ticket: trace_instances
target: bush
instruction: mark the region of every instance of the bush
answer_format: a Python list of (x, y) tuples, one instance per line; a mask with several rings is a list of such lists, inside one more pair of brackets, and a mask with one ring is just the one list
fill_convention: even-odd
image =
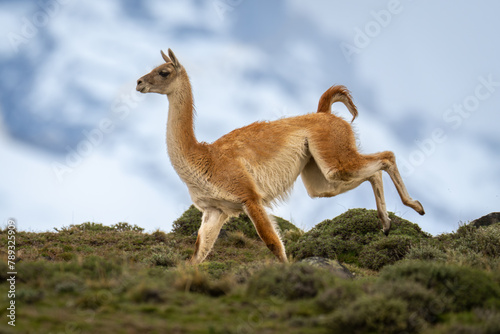
[(500, 287), (489, 274), (483, 271), (472, 268), (433, 262), (415, 261), (404, 261), (383, 269), (380, 274), (381, 281), (394, 282), (404, 281), (417, 283), (428, 289), (433, 290), (438, 296), (444, 296), (446, 300), (451, 297), (452, 303), (448, 306), (454, 311), (466, 311), (481, 306), (490, 299), (498, 299), (500, 296)]
[(251, 245), (252, 241), (242, 232), (240, 231), (236, 231), (234, 232), (228, 232), (226, 236), (224, 237), (223, 241), (223, 245), (231, 247), (240, 248), (245, 248)]
[(178, 290), (204, 294), (214, 297), (218, 297), (226, 294), (230, 292), (234, 283), (227, 279), (213, 280), (208, 273), (201, 271), (196, 268), (192, 269), (188, 269), (184, 271), (180, 271), (174, 285)]
[(448, 323), (438, 327), (440, 329), (435, 333), (446, 334), (495, 334), (500, 333), (500, 313), (491, 310), (477, 309), (472, 312), (465, 315), (453, 315)]
[(16, 294), (16, 302), (17, 300), (25, 304), (33, 304), (44, 299), (45, 294), (44, 291), (38, 289), (24, 288), (25, 289), (20, 289)]
[(54, 288), (57, 293), (72, 293), (79, 292), (85, 290), (86, 285), (84, 280), (74, 273), (68, 272), (61, 272), (55, 274), (53, 280), (52, 278), (51, 284)]
[(486, 227), (476, 227), (473, 225), (461, 225), (455, 234), (451, 234), (451, 238), (450, 247), (455, 249), (463, 253), (470, 252), (480, 253), (489, 257), (496, 257), (500, 256), (500, 222)]
[(53, 275), (55, 271), (53, 269), (55, 266), (55, 264), (44, 260), (38, 260), (40, 261), (28, 262), (24, 262), (22, 261), (17, 264), (16, 267), (18, 274), (17, 276), (21, 282), (32, 283), (34, 282), (36, 286), (43, 284), (45, 280), (50, 279)]
[(408, 306), (408, 311), (414, 316), (408, 321), (409, 329), (416, 330), (424, 326), (424, 322), (432, 323), (436, 323), (441, 315), (449, 311), (453, 304), (453, 300), (450, 296), (437, 295), (434, 291), (423, 286), (422, 284), (410, 281), (404, 281), (380, 281), (376, 284), (375, 289), (381, 292), (389, 298), (397, 298), (405, 301)]
[(430, 243), (426, 242), (421, 242), (420, 244), (412, 246), (404, 258), (411, 260), (417, 260), (438, 261), (446, 261), (447, 257), (446, 253), (442, 250), (436, 246)]
[(148, 284), (142, 283), (135, 286), (130, 290), (128, 294), (131, 300), (137, 303), (163, 303), (167, 300), (168, 292), (164, 287), (157, 286), (159, 285), (152, 282), (148, 282)]
[(249, 279), (247, 290), (248, 295), (252, 296), (265, 297), (273, 296), (287, 300), (292, 300), (308, 298), (314, 298), (320, 291), (324, 289), (328, 282), (334, 280), (333, 276), (326, 271), (314, 267), (306, 264), (297, 263), (290, 265), (283, 264), (266, 268), (255, 274)]
[(345, 307), (337, 310), (331, 315), (327, 322), (333, 333), (345, 333), (347, 328), (349, 333), (383, 333), (387, 334), (394, 333), (401, 333), (407, 331), (407, 320), (409, 316), (407, 309), (407, 303), (401, 299), (393, 298), (388, 298), (382, 295), (367, 295), (359, 298)]
[(145, 229), (135, 225), (131, 225), (125, 222), (120, 222), (116, 224), (109, 226), (104, 225), (101, 223), (90, 222), (86, 222), (81, 224), (75, 225), (73, 224), (68, 227), (63, 227), (60, 229), (55, 228), (56, 231), (62, 233), (69, 233), (91, 231), (99, 232), (108, 231), (112, 231), (121, 232), (128, 231), (141, 232)]
[(390, 235), (390, 236), (379, 239), (365, 246), (359, 255), (359, 262), (361, 266), (373, 270), (380, 270), (383, 266), (394, 263), (404, 258), (411, 246), (411, 238), (407, 236), (397, 235)]
[(122, 268), (121, 264), (116, 261), (109, 260), (98, 256), (89, 256), (83, 260), (83, 262), (81, 265), (82, 277), (86, 277), (94, 279), (103, 279), (115, 277), (119, 276), (122, 272)]
[(180, 257), (176, 254), (171, 251), (167, 251), (165, 252), (161, 252), (153, 253), (149, 259), (148, 259), (151, 264), (155, 266), (169, 267), (173, 267), (177, 266), (180, 261)]
[[(375, 210), (357, 209), (352, 209), (331, 220), (325, 220), (306, 233), (289, 247), (291, 253), (297, 260), (315, 256), (331, 258), (335, 258), (340, 261), (363, 266), (379, 268), (384, 265), (395, 261), (405, 256), (409, 243), (416, 243), (423, 239), (430, 238), (430, 235), (422, 231), (417, 225), (400, 218), (391, 213), (389, 215), (392, 221), (392, 227), (389, 239), (381, 232), (381, 223)], [(384, 251), (376, 258), (374, 253), (379, 249)], [(397, 241), (404, 241), (404, 246), (399, 245)], [(366, 245), (374, 244), (365, 250)], [(364, 251), (361, 262), (360, 254)], [(376, 264), (372, 266), (371, 258)]]
[(338, 308), (347, 306), (364, 293), (358, 283), (359, 282), (351, 281), (338, 280), (334, 285), (327, 288), (317, 296), (316, 303), (320, 308), (320, 309), (326, 312), (330, 312)]
[(172, 233), (187, 236), (191, 236), (197, 232), (201, 224), (202, 214), (194, 205), (191, 205), (188, 210), (185, 211), (177, 220), (173, 222)]

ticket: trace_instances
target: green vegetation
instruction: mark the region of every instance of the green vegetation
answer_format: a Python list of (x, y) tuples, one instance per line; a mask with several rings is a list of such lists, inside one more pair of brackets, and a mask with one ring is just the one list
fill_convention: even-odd
[[(353, 209), (331, 220), (327, 220), (305, 233), (286, 221), (275, 217), (292, 263), (279, 264), (257, 236), (250, 221), (243, 215), (233, 219), (224, 226), (225, 232), (217, 241), (206, 261), (197, 267), (189, 266), (186, 261), (192, 254), (202, 214), (192, 206), (174, 224), (172, 233), (157, 231), (145, 234), (142, 228), (124, 223), (108, 226), (91, 222), (62, 228), (54, 232), (16, 232), (17, 263), (16, 294), (16, 327), (7, 326), (6, 307), (0, 308), (0, 332), (6, 333), (308, 333), (500, 333), (500, 223), (487, 226), (461, 225), (456, 232), (432, 237), (417, 226), (392, 214), (393, 228), (388, 238), (382, 234), (375, 210)], [(355, 275), (354, 279), (340, 278), (327, 269), (298, 261), (312, 256), (319, 256), (342, 261)], [(7, 306), (7, 249), (4, 245), (0, 250), (0, 301)], [(0, 244), (7, 245), (8, 230), (1, 230)]]
[(387, 238), (381, 231), (380, 222), (375, 210), (353, 209), (331, 220), (325, 220), (299, 238), (290, 248), (291, 253), (297, 260), (313, 256), (336, 258), (341, 262), (350, 263), (363, 268), (378, 270), (385, 265), (394, 263), (404, 258), (411, 246), (431, 237), (430, 235), (422, 231), (419, 226), (390, 213), (389, 215), (392, 221), (392, 230)]

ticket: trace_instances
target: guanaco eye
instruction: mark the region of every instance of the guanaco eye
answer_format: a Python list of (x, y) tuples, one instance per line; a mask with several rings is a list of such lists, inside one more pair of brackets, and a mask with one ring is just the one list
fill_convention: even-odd
[(160, 70), (159, 75), (166, 78), (170, 73), (171, 72), (165, 71), (161, 71)]

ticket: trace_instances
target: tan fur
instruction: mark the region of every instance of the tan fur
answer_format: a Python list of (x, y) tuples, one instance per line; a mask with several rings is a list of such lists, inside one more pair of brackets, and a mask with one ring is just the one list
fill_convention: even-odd
[(169, 109), (167, 125), (167, 144), (170, 160), (175, 170), (188, 187), (193, 202), (203, 213), (202, 224), (199, 231), (192, 263), (199, 263), (205, 259), (212, 247), (224, 222), (231, 216), (244, 212), (250, 217), (260, 237), (280, 261), (287, 262), (285, 250), (273, 223), (263, 208), (286, 196), (300, 174), (310, 197), (331, 197), (354, 188), (366, 180), (371, 183), (375, 194), (378, 212), (385, 233), (389, 233), (390, 225), (384, 202), (381, 171), (385, 170), (391, 177), (404, 203), (423, 215), (424, 211), (420, 203), (410, 198), (397, 169), (395, 158), (392, 152), (363, 155), (357, 151), (355, 138), (350, 124), (330, 112), (331, 104), (338, 101), (346, 105), (355, 120), (357, 110), (347, 89), (342, 86), (332, 86), (322, 96), (318, 105), (318, 113), (282, 119), (271, 122), (257, 122), (230, 132), (211, 144), (197, 142), (193, 127), (193, 100), (190, 82), (185, 69), (169, 48), (169, 57), (161, 52), (165, 62), (138, 80), (137, 90), (143, 93), (153, 92), (168, 95)]

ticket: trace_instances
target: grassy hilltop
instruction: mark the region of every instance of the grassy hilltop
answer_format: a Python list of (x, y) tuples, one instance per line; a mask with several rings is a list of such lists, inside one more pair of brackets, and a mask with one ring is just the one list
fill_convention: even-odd
[[(276, 219), (292, 264), (279, 264), (258, 237), (249, 219), (243, 215), (228, 222), (206, 261), (197, 267), (188, 266), (185, 261), (192, 255), (201, 213), (192, 207), (174, 223), (172, 232), (144, 233), (142, 228), (122, 222), (110, 227), (95, 223), (74, 225), (52, 232), (17, 232), (16, 323), (15, 327), (8, 326), (7, 307), (0, 308), (0, 333), (298, 333), (500, 333), (500, 223), (478, 227), (469, 224), (460, 226), (456, 232), (433, 237), (414, 224), (391, 214), (393, 229), (387, 238), (381, 233), (376, 211), (361, 209), (350, 210), (331, 220), (325, 220), (306, 233), (281, 218)], [(1, 231), (0, 295), (1, 305), (8, 304), (7, 229)], [(312, 256), (338, 260), (355, 275), (351, 279), (338, 276), (329, 267), (312, 265), (300, 261)]]

